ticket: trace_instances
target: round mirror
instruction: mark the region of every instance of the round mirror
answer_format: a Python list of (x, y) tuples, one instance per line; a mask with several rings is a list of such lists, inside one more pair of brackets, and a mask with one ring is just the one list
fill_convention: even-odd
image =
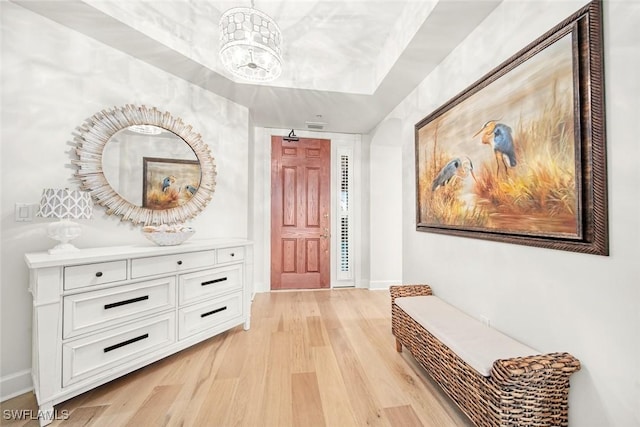
[(201, 172), (199, 163), (195, 153), (187, 143), (175, 134), (159, 127), (147, 125), (142, 126), (134, 125), (125, 128), (115, 133), (106, 143), (102, 155), (102, 166), (104, 175), (111, 188), (123, 198), (134, 205), (152, 209), (161, 209), (172, 208), (188, 202), (200, 186)]
[(97, 203), (106, 207), (109, 214), (123, 215), (121, 219), (151, 225), (181, 223), (199, 213), (211, 199), (215, 184), (215, 164), (207, 146), (202, 141), (200, 136), (180, 120), (158, 110), (129, 105), (122, 108), (102, 111), (86, 121), (74, 138), (79, 159), (74, 162), (78, 169), (77, 176), (82, 182), (82, 187), (91, 192)]

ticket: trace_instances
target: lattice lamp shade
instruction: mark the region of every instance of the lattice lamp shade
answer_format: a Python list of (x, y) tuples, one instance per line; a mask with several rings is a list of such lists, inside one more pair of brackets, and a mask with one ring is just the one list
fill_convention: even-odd
[(81, 227), (76, 223), (69, 220), (74, 219), (90, 219), (92, 215), (92, 211), (93, 205), (91, 195), (87, 192), (77, 190), (61, 189), (44, 189), (42, 195), (39, 209), (36, 215), (45, 218), (59, 218), (59, 222), (51, 223), (48, 227), (47, 231), (50, 238), (61, 242), (53, 248), (48, 251), (52, 254), (79, 250), (68, 242), (81, 235)]
[(282, 35), (280, 29), (274, 20), (264, 13), (253, 8), (243, 7), (236, 7), (225, 12), (222, 16), (220, 22), (220, 57), (224, 67), (235, 76), (245, 80), (261, 82), (272, 81), (280, 76), (282, 69), (282, 56), (281, 51)]

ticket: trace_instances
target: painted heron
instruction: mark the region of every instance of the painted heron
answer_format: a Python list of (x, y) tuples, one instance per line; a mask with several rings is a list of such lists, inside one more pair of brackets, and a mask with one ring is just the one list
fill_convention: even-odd
[(500, 168), (500, 163), (499, 159), (501, 159), (505, 169), (505, 174), (508, 174), (508, 168), (517, 166), (517, 164), (511, 128), (505, 124), (499, 123), (493, 119), (484, 124), (482, 128), (473, 136), (475, 137), (482, 132), (482, 143), (491, 145), (494, 151), (494, 155), (496, 159), (497, 167), (496, 177), (498, 177)]
[(473, 165), (469, 157), (465, 157), (463, 160), (456, 158), (448, 162), (440, 171), (432, 183), (432, 191), (435, 191), (439, 187), (446, 185), (456, 178), (463, 177), (470, 173), (476, 183), (477, 180), (473, 171)]
[(196, 193), (197, 189), (197, 187), (187, 184), (186, 186), (185, 184), (185, 189), (192, 195), (194, 195)]
[(165, 177), (162, 182), (162, 191), (165, 193), (168, 188), (171, 185), (176, 182), (176, 180), (175, 176), (171, 175), (172, 176)]

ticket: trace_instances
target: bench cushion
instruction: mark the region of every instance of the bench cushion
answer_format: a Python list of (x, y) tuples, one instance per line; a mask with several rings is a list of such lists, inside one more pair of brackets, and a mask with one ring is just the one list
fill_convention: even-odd
[(480, 374), (486, 377), (490, 376), (492, 366), (495, 360), (535, 355), (541, 353), (517, 341), (486, 325), (447, 303), (435, 296), (411, 296), (395, 298), (395, 303), (405, 312)]

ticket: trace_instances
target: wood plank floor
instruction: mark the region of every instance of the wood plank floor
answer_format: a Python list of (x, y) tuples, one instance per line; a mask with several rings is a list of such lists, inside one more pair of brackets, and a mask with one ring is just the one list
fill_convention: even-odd
[[(278, 426), (341, 426), (471, 426), (470, 422), (426, 375), (405, 348), (402, 354), (395, 352), (395, 340), (390, 331), (390, 300), (388, 292), (357, 289), (275, 292), (256, 295), (252, 309), (252, 327), (248, 332), (238, 327), (56, 406), (58, 414), (69, 413), (68, 420), (56, 420), (50, 426), (186, 426)], [(11, 410), (37, 410), (34, 394), (28, 393), (2, 403), (2, 426), (38, 426), (35, 420), (7, 420)]]

